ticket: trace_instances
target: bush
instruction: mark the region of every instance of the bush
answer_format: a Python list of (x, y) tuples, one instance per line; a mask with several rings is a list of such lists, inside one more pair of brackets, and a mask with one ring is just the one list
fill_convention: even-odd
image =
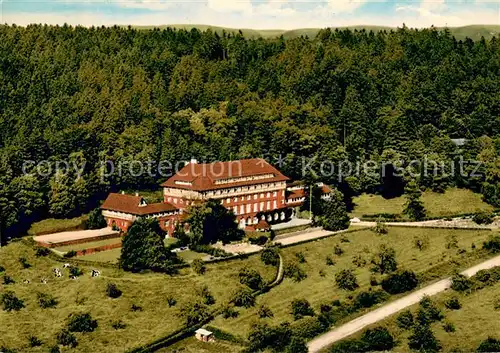
[(394, 339), (387, 329), (382, 327), (377, 327), (375, 328), (366, 330), (361, 337), (361, 341), (365, 343), (367, 350), (372, 351), (388, 351), (392, 349), (395, 345)]
[(279, 263), (279, 252), (278, 248), (274, 247), (267, 247), (262, 251), (261, 255), (261, 259), (264, 264), (267, 265), (277, 266)]
[(314, 316), (314, 311), (311, 306), (309, 302), (305, 299), (296, 299), (292, 301), (291, 306), (292, 311), (291, 312), (291, 313), (296, 321), (297, 320), (305, 316)]
[(380, 291), (364, 291), (366, 292), (361, 292), (355, 297), (353, 305), (357, 309), (365, 308), (369, 308), (377, 304), (384, 302), (388, 296), (386, 292)]
[(352, 264), (358, 267), (363, 267), (365, 266), (367, 262), (362, 256), (358, 254), (358, 255), (353, 256), (352, 260)]
[(338, 256), (341, 256), (344, 252), (342, 248), (337, 244), (334, 247), (334, 254)]
[(452, 297), (445, 301), (445, 307), (451, 310), (459, 310), (461, 307), (461, 305), (458, 298), (456, 297)]
[(371, 262), (374, 265), (372, 269), (373, 272), (378, 272), (382, 274), (394, 272), (397, 268), (396, 253), (394, 249), (383, 244), (382, 244), (379, 249), (378, 253), (374, 255), (374, 256)]
[(255, 298), (251, 290), (243, 287), (236, 291), (231, 301), (233, 304), (239, 307), (243, 307), (247, 308), (252, 307), (255, 305)]
[(32, 335), (28, 337), (28, 342), (31, 348), (32, 347), (38, 347), (42, 345), (43, 343), (39, 338), (33, 335)]
[(472, 289), (473, 285), (473, 281), (467, 277), (461, 274), (456, 274), (452, 277), (452, 281), (451, 288), (456, 291), (461, 292), (468, 291)]
[(430, 241), (428, 236), (426, 235), (422, 236), (416, 236), (414, 239), (414, 247), (421, 251), (426, 250), (429, 246)]
[(420, 308), (417, 314), (417, 320), (422, 324), (429, 324), (436, 321), (441, 321), (444, 317), (440, 310), (434, 302), (428, 296), (424, 296), (421, 300), (419, 304)]
[(20, 264), (21, 264), (24, 269), (30, 268), (31, 266), (28, 262), (26, 258), (25, 257), (21, 257), (18, 259)]
[(67, 327), (70, 332), (93, 332), (98, 326), (97, 320), (93, 320), (90, 313), (82, 313), (80, 314), (70, 314), (68, 323), (68, 327)]
[(175, 306), (177, 302), (175, 298), (173, 296), (169, 295), (167, 295), (166, 298), (167, 303), (169, 307), (171, 307)]
[(47, 308), (53, 308), (57, 306), (58, 302), (54, 297), (49, 294), (39, 292), (38, 294), (37, 292), (37, 297), (40, 308), (46, 309)]
[(132, 304), (131, 309), (131, 311), (135, 312), (142, 311), (143, 311), (143, 308), (142, 307), (135, 304)]
[(443, 327), (444, 331), (449, 333), (457, 331), (456, 330), (456, 329), (453, 323), (449, 322), (445, 322), (443, 325)]
[(482, 341), (478, 348), (477, 347), (477, 352), (500, 352), (500, 340), (490, 337), (489, 336), (486, 340)]
[(73, 250), (71, 250), (67, 252), (62, 256), (66, 258), (71, 258), (76, 256), (77, 254), (77, 252)]
[(234, 318), (238, 317), (239, 313), (234, 307), (230, 306), (226, 306), (222, 311), (222, 314), (225, 319)]
[(371, 286), (375, 286), (379, 285), (379, 283), (376, 276), (372, 275), (370, 277), (370, 284)]
[(454, 249), (458, 248), (458, 240), (456, 236), (457, 235), (448, 235), (446, 238), (446, 249)]
[(200, 244), (190, 244), (190, 250), (201, 253), (205, 253), (210, 255), (214, 257), (223, 258), (232, 256), (232, 254), (225, 251), (225, 250), (208, 245)]
[(408, 310), (406, 310), (399, 314), (396, 320), (397, 326), (402, 329), (409, 329), (413, 326), (414, 322), (414, 318), (412, 313)]
[(483, 249), (485, 249), (493, 253), (497, 253), (500, 252), (500, 235), (495, 235), (497, 236), (491, 236), (487, 242), (486, 240), (483, 244)]
[(36, 251), (35, 252), (35, 256), (38, 257), (44, 257), (49, 255), (50, 254), (50, 250), (48, 248), (42, 247), (37, 247)]
[(303, 269), (297, 263), (293, 262), (289, 263), (288, 262), (285, 266), (284, 273), (285, 277), (291, 278), (294, 282), (299, 282), (307, 278), (307, 275)]
[(345, 269), (340, 271), (340, 272), (336, 274), (335, 279), (337, 286), (341, 289), (352, 291), (359, 287), (356, 276), (355, 275), (353, 270), (349, 269)]
[(215, 299), (211, 293), (206, 285), (202, 285), (201, 287), (197, 288), (196, 292), (203, 301), (204, 304), (207, 305), (211, 305), (215, 304)]
[(0, 273), (5, 272), (5, 268), (4, 267), (0, 265)]
[(7, 291), (0, 296), (0, 302), (2, 303), (3, 309), (3, 310), (8, 312), (13, 311), (18, 311), (25, 307), (24, 302), (24, 301), (18, 298), (17, 297), (13, 292)]
[(87, 229), (98, 229), (105, 228), (107, 225), (100, 208), (96, 208), (89, 212), (88, 217), (85, 223)]
[(493, 215), (490, 213), (482, 212), (474, 215), (472, 219), (476, 224), (483, 225), (491, 224), (493, 221)]
[(72, 333), (65, 329), (64, 329), (57, 334), (57, 343), (64, 346), (68, 346), (74, 348), (78, 345), (77, 339), (76, 338)]
[(117, 288), (116, 284), (112, 283), (108, 283), (106, 291), (106, 294), (111, 298), (117, 298), (121, 296), (122, 295), (122, 291), (121, 290)]
[(121, 329), (125, 329), (127, 325), (120, 320), (116, 321), (113, 321), (111, 325), (113, 329), (117, 330)]
[(392, 274), (388, 277), (383, 280), (381, 284), (383, 289), (387, 292), (391, 294), (397, 294), (406, 292), (412, 290), (416, 288), (418, 284), (418, 280), (414, 272), (408, 271), (404, 271)]
[(434, 334), (429, 325), (425, 324), (416, 324), (413, 329), (412, 333), (408, 339), (408, 345), (410, 349), (419, 351), (424, 352), (435, 352), (439, 351), (441, 347), (439, 342), (436, 338)]
[(49, 349), (49, 353), (61, 353), (60, 349), (58, 345), (53, 345), (55, 346), (51, 346)]
[(15, 284), (15, 282), (13, 278), (7, 275), (4, 275), (3, 278), (3, 283), (4, 285)]
[(186, 326), (193, 326), (199, 324), (210, 316), (207, 305), (197, 301), (196, 302), (188, 303), (181, 307), (179, 315), (184, 319)]
[(206, 271), (206, 269), (205, 262), (200, 259), (196, 259), (192, 262), (191, 266), (193, 270), (196, 274), (201, 275), (205, 273)]
[(255, 291), (258, 290), (262, 289), (264, 286), (264, 282), (261, 276), (255, 269), (248, 268), (244, 268), (240, 271), (239, 275), (239, 279), (240, 283), (247, 286), (253, 290)]
[(258, 310), (259, 319), (260, 318), (272, 318), (274, 315), (270, 308), (265, 305), (261, 305)]
[(335, 265), (335, 261), (333, 260), (331, 256), (327, 256), (326, 259), (326, 265), (331, 266)]
[(71, 276), (79, 277), (79, 276), (83, 275), (83, 271), (77, 267), (71, 267), (69, 271)]
[(311, 339), (315, 337), (324, 332), (324, 327), (317, 317), (304, 317), (297, 321), (292, 324), (292, 331), (294, 336), (301, 337), (305, 339)]
[(363, 341), (359, 340), (352, 339), (350, 340), (345, 340), (338, 343), (333, 346), (332, 347), (330, 351), (332, 353), (356, 353), (368, 351), (366, 345)]
[(270, 234), (265, 232), (253, 232), (246, 235), (249, 243), (251, 244), (262, 245), (266, 244), (270, 238)]
[(373, 230), (376, 234), (383, 235), (387, 234), (388, 233), (388, 229), (385, 223), (378, 221), (376, 224), (376, 225)]

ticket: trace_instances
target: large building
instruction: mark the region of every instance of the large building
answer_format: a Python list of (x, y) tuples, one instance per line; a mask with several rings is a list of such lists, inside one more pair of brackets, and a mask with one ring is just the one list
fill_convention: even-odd
[(208, 164), (198, 163), (194, 160), (187, 164), (163, 184), (164, 202), (170, 203), (183, 210), (193, 203), (210, 199), (218, 199), (227, 208), (233, 211), (236, 216), (241, 227), (255, 225), (263, 218), (267, 221), (278, 221), (287, 219), (287, 182), (289, 178), (285, 176), (277, 169), (262, 159), (249, 159), (224, 162), (217, 162)]
[[(220, 200), (221, 204), (234, 213), (241, 228), (254, 229), (267, 229), (270, 223), (284, 222), (294, 215), (294, 209), (303, 205), (307, 197), (307, 193), (303, 185), (295, 183), (287, 186), (290, 179), (263, 159), (247, 159), (226, 162), (198, 163), (194, 160), (188, 163), (172, 177), (162, 184), (164, 203), (148, 204), (142, 197), (122, 194), (110, 194), (101, 207), (104, 216), (109, 226), (114, 226), (124, 231), (139, 217), (158, 218), (161, 228), (168, 232), (168, 236), (172, 236), (176, 225), (180, 220), (181, 214), (191, 205), (211, 199)], [(331, 191), (326, 185), (318, 184), (322, 188), (323, 198), (328, 198)]]

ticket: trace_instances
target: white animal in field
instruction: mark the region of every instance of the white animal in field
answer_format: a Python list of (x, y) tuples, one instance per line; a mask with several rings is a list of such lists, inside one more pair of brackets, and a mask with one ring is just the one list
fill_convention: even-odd
[(96, 277), (100, 276), (101, 272), (97, 270), (94, 270), (94, 268), (91, 272), (91, 277)]
[(71, 281), (72, 280), (76, 280), (78, 278), (75, 276), (70, 276)]
[(66, 262), (63, 266), (63, 268), (70, 268), (71, 266), (71, 264), (67, 263)]
[(47, 284), (48, 280), (46, 278), (42, 278), (40, 282), (43, 284)]
[(53, 270), (55, 277), (62, 277), (63, 275), (60, 269), (58, 268), (57, 268), (53, 269)]
[(23, 284), (28, 284), (31, 282), (27, 279), (25, 279), (24, 281), (23, 279)]

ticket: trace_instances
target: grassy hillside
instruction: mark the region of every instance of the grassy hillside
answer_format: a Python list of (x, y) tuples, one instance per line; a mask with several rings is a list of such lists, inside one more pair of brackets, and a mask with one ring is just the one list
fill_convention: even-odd
[[(422, 194), (422, 200), (427, 211), (427, 216), (432, 217), (444, 217), (450, 215), (479, 212), (485, 211), (489, 212), (493, 211), (493, 207), (483, 202), (480, 195), (466, 189), (450, 188), (444, 193), (438, 193), (427, 191)], [(403, 212), (405, 201), (405, 196), (389, 199), (385, 199), (379, 195), (364, 194), (357, 197), (355, 197), (353, 201), (355, 205), (354, 209), (351, 213), (351, 216), (361, 217), (363, 215), (378, 214), (382, 213), (399, 214)]]
[[(92, 317), (98, 321), (98, 328), (93, 332), (85, 334), (76, 333), (78, 343), (77, 352), (99, 352), (118, 353), (166, 335), (180, 328), (183, 324), (183, 320), (179, 315), (180, 307), (198, 299), (197, 289), (206, 284), (216, 301), (215, 307), (225, 304), (239, 284), (238, 273), (243, 268), (254, 268), (260, 272), (267, 281), (273, 279), (276, 273), (275, 267), (264, 266), (257, 255), (247, 259), (224, 262), (207, 266), (207, 272), (202, 276), (196, 275), (188, 268), (173, 276), (152, 273), (142, 274), (133, 274), (114, 269), (101, 268), (97, 265), (92, 267), (80, 267), (85, 273), (76, 280), (71, 280), (67, 270), (63, 270), (64, 276), (56, 279), (52, 273), (53, 268), (61, 268), (62, 264), (45, 257), (36, 257), (33, 248), (21, 241), (13, 243), (0, 249), (0, 264), (6, 271), (0, 274), (0, 293), (11, 291), (24, 301), (26, 307), (17, 312), (7, 312), (0, 309), (0, 347), (4, 346), (20, 352), (45, 352), (56, 343), (56, 334), (67, 325), (68, 316), (73, 313), (91, 313)], [(56, 308), (48, 309), (40, 308), (37, 301), (37, 292), (47, 293), (55, 297), (59, 303)], [(107, 283), (115, 283), (124, 294), (120, 297), (113, 300), (106, 295)], [(36, 335), (43, 343), (42, 347), (31, 348), (28, 344), (29, 335)], [(123, 329), (115, 330), (111, 325), (119, 319), (127, 326)], [(97, 278), (91, 278), (89, 274), (92, 268), (100, 269), (102, 276)], [(14, 284), (3, 285), (3, 275), (7, 275), (16, 280)], [(169, 307), (166, 296), (172, 296), (177, 302), (176, 306)], [(19, 260), (23, 256), (32, 267), (23, 268)], [(132, 304), (142, 307), (143, 311), (131, 311)], [(41, 278), (48, 278), (48, 284), (40, 283)], [(29, 280), (31, 284), (22, 284), (25, 279)]]
[[(290, 30), (270, 29), (271, 30), (249, 29), (238, 29), (207, 25), (195, 25), (176, 24), (170, 25), (157, 26), (162, 29), (169, 27), (173, 28), (190, 30), (196, 28), (203, 32), (209, 29), (220, 34), (224, 31), (229, 32), (236, 32), (241, 31), (246, 38), (274, 38), (283, 35), (286, 39), (307, 36), (310, 38), (314, 38), (320, 30), (319, 28), (302, 28)], [(493, 36), (498, 36), (500, 33), (500, 25), (470, 25), (461, 27), (453, 27), (449, 28), (450, 32), (459, 40), (463, 40), (468, 37), (474, 40), (478, 40), (482, 37), (489, 39)], [(365, 29), (367, 32), (371, 30), (375, 32), (383, 30), (389, 31), (397, 29), (395, 27), (362, 25), (357, 26), (337, 27), (331, 27), (333, 28), (343, 29), (348, 28), (352, 30), (360, 30)], [(136, 26), (136, 28), (143, 29), (151, 29), (155, 26)], [(444, 29), (442, 26), (437, 29)]]
[[(273, 324), (278, 324), (284, 321), (293, 322), (293, 318), (291, 314), (291, 300), (305, 298), (310, 302), (317, 313), (321, 304), (331, 303), (335, 298), (345, 302), (360, 292), (368, 290), (370, 286), (371, 267), (370, 262), (373, 256), (378, 251), (380, 244), (387, 244), (395, 249), (399, 268), (410, 269), (421, 275), (426, 274), (426, 278), (437, 277), (442, 277), (446, 271), (452, 271), (452, 268), (439, 268), (443, 263), (451, 260), (466, 261), (472, 253), (471, 247), (473, 243), (479, 248), (484, 240), (492, 233), (488, 231), (471, 231), (438, 229), (404, 228), (390, 228), (387, 235), (377, 235), (371, 230), (364, 230), (338, 237), (333, 237), (283, 249), (282, 254), (284, 258), (285, 264), (295, 261), (297, 253), (303, 253), (306, 262), (298, 265), (307, 273), (307, 278), (299, 282), (286, 278), (282, 284), (263, 295), (258, 297), (257, 304), (254, 308), (240, 310), (238, 318), (226, 319), (219, 317), (211, 325), (236, 335), (242, 338), (246, 338), (251, 324), (258, 319), (258, 306), (265, 303), (272, 311), (275, 317), (268, 319), (263, 319)], [(354, 292), (338, 289), (335, 283), (335, 276), (339, 271), (348, 268), (354, 269), (360, 287)], [(420, 251), (414, 247), (414, 238), (428, 236), (429, 244), (427, 250)], [(447, 249), (446, 245), (451, 236), (456, 236), (458, 243), (458, 248), (465, 249), (467, 253), (459, 255), (457, 248)], [(357, 258), (365, 260), (366, 264), (358, 267), (352, 261)], [(326, 256), (332, 256), (336, 265), (330, 266), (326, 264)], [(334, 246), (340, 246), (344, 253), (339, 256), (334, 254)]]

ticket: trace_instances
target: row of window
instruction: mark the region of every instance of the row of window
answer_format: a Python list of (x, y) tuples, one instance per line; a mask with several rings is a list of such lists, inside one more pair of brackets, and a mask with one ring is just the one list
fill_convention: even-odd
[[(254, 213), (271, 210), (271, 201), (266, 201), (268, 202), (263, 202), (251, 204), (242, 205), (233, 207), (233, 212), (235, 215), (248, 214), (253, 212)], [(273, 202), (272, 209), (277, 209), (277, 202), (275, 199)]]
[[(238, 202), (239, 200), (244, 201), (246, 200), (249, 201), (253, 199), (256, 200), (259, 198), (259, 194), (253, 194), (253, 197), (252, 195), (248, 195), (239, 197), (235, 197), (233, 198), (233, 202)], [(266, 198), (270, 198), (272, 193), (268, 192), (266, 194), (262, 193), (260, 193), (260, 196), (261, 200), (265, 196)], [(231, 202), (231, 198), (227, 198), (225, 201), (226, 204), (230, 204)], [(277, 191), (274, 191), (272, 194), (273, 197), (277, 197)], [(224, 203), (224, 200), (222, 200), (222, 203)], [(284, 195), (284, 190), (283, 193)]]
[(284, 187), (284, 184), (280, 182), (275, 182), (277, 183), (261, 184), (253, 185), (249, 186), (237, 187), (239, 188), (224, 189), (213, 191), (207, 191), (206, 196), (210, 197), (213, 195), (218, 196), (224, 194), (231, 194), (237, 192), (242, 192), (261, 189), (277, 187), (282, 186)]

